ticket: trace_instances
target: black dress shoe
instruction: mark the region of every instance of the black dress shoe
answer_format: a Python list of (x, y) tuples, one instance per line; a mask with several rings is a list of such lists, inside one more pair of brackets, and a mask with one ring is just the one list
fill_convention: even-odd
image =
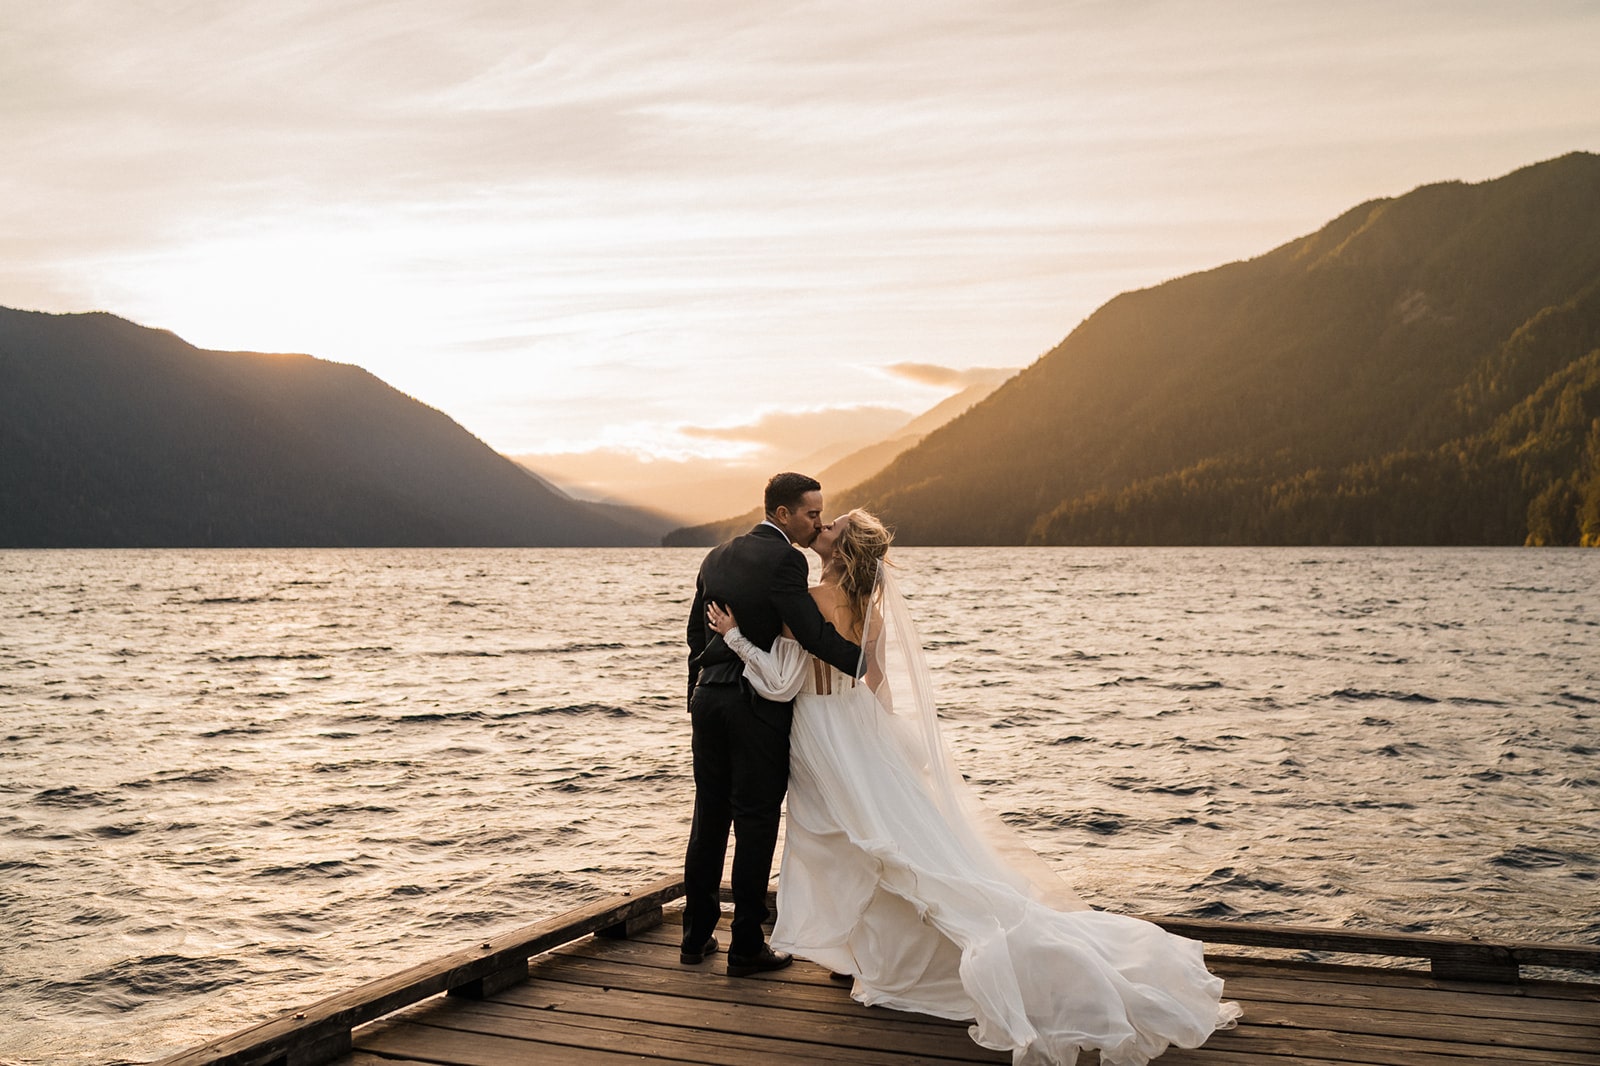
[(727, 975), (733, 977), (743, 977), (762, 972), (772, 971), (788, 967), (793, 961), (793, 957), (786, 953), (774, 952), (768, 945), (763, 945), (761, 952), (753, 956), (734, 955), (731, 951), (728, 956)]
[(718, 942), (713, 935), (702, 945), (699, 951), (680, 949), (680, 963), (684, 965), (696, 965), (702, 962), (704, 958), (715, 953), (718, 948)]
[(855, 978), (852, 974), (835, 971), (830, 971), (829, 976), (831, 980), (839, 982), (853, 982)]

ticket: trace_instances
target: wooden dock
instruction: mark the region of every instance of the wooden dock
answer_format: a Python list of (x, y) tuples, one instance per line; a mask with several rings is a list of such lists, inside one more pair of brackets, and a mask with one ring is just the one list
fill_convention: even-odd
[[(824, 1062), (866, 1066), (1009, 1062), (1011, 1057), (972, 1044), (964, 1024), (855, 1004), (844, 985), (810, 962), (751, 978), (728, 978), (720, 954), (693, 968), (678, 963), (681, 881), (669, 880), (519, 930), (165, 1060), (160, 1066), (369, 1066), (678, 1063), (778, 1066)], [(1230, 1066), (1467, 1066), (1478, 1063), (1600, 1066), (1600, 983), (1528, 979), (1522, 969), (1548, 966), (1600, 975), (1600, 948), (1161, 919), (1162, 926), (1207, 941), (1209, 964), (1227, 983), (1226, 995), (1245, 1007), (1239, 1028), (1215, 1034), (1201, 1050), (1170, 1050), (1158, 1064)], [(1302, 952), (1309, 950), (1430, 960), (1428, 971), (1228, 955), (1228, 944)]]

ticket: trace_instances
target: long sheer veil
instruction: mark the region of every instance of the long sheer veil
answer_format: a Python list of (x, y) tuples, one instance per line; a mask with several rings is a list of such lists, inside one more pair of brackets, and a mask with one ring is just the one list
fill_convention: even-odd
[(1033, 898), (1058, 910), (1089, 910), (1067, 883), (1046, 864), (1011, 827), (981, 801), (957, 769), (940, 727), (934, 681), (924, 656), (920, 634), (891, 568), (880, 561), (862, 637), (865, 680), (893, 722), (896, 738), (922, 773), (927, 791), (946, 821), (959, 835), (981, 842)]

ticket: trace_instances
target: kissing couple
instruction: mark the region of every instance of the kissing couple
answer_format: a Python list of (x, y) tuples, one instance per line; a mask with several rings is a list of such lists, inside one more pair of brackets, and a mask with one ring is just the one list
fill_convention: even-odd
[[(890, 531), (875, 516), (857, 509), (824, 524), (821, 485), (806, 475), (780, 472), (766, 484), (764, 522), (710, 551), (700, 567), (687, 628), (695, 806), (685, 862), (686, 901), (680, 961), (696, 966), (718, 950), (719, 891), (731, 826), (735, 840), (731, 879), (734, 905), (726, 973), (739, 978), (786, 967), (799, 954), (852, 981), (852, 997), (862, 1003), (974, 1022), (968, 1032), (983, 1047), (1012, 1051), (1014, 1064), (1072, 1064), (1081, 1049), (1098, 1049), (1106, 1066), (1145, 1064), (1171, 1046), (1196, 1047), (1239, 1015), (1238, 1005), (1221, 1000), (1223, 981), (1206, 971), (1202, 945), (1135, 918), (1091, 909), (968, 788), (940, 733), (933, 685), (913, 619), (889, 569)], [(771, 945), (763, 940), (768, 885), (785, 791), (789, 811)], [(807, 588), (808, 568), (799, 547), (813, 549), (822, 563), (820, 584)]]

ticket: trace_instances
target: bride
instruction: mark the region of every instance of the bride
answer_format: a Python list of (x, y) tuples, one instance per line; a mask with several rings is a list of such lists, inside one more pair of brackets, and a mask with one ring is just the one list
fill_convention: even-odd
[(1107, 1066), (1146, 1063), (1172, 1045), (1197, 1048), (1216, 1029), (1232, 1026), (1240, 1008), (1221, 999), (1222, 981), (1205, 970), (1201, 945), (1137, 919), (1090, 909), (967, 787), (940, 735), (931, 681), (912, 620), (888, 568), (889, 531), (873, 515), (857, 509), (833, 521), (812, 543), (823, 564), (821, 584), (810, 590), (825, 618), (862, 646), (867, 668), (860, 682), (809, 656), (787, 636), (765, 652), (739, 634), (735, 618), (716, 604), (707, 605), (708, 623), (743, 660), (750, 685), (770, 700), (795, 699), (786, 828), (772, 945), (853, 977), (852, 995), (858, 1002), (974, 1022), (969, 1032), (982, 1047), (1012, 1051), (1014, 1064), (1072, 1064), (1082, 1049), (1096, 1048)]

